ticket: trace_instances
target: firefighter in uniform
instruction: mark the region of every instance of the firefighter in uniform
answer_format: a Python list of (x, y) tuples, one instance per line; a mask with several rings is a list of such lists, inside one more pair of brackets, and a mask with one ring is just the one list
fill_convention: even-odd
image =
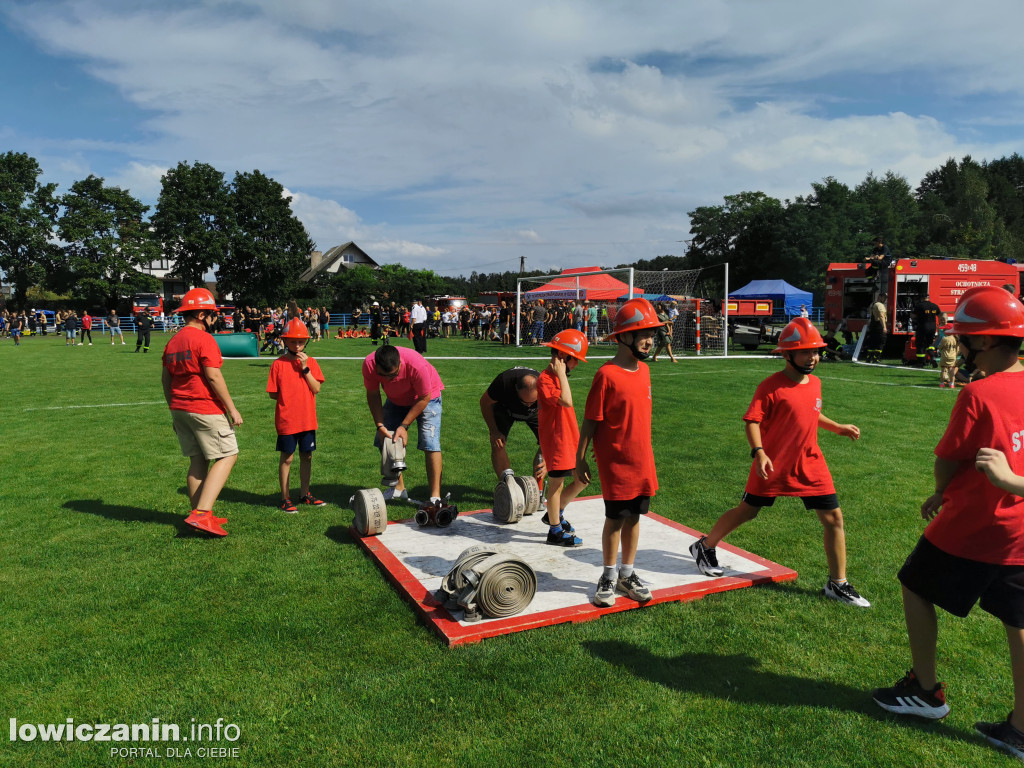
[(874, 303), (870, 306), (868, 327), (865, 339), (865, 362), (876, 363), (880, 361), (886, 344), (887, 334), (887, 315), (886, 302), (887, 296), (886, 292), (881, 292)]
[(912, 314), (915, 330), (916, 364), (922, 366), (930, 363), (934, 366), (938, 366), (935, 360), (936, 350), (934, 343), (937, 329), (937, 319), (941, 312), (940, 308), (930, 300), (930, 296), (926, 294), (924, 298), (914, 307)]

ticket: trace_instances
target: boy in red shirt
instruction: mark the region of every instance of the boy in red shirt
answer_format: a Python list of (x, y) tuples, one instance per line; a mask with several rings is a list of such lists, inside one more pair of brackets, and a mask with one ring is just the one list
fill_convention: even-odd
[(276, 449), (280, 452), (279, 475), (282, 497), (280, 509), (289, 513), (297, 513), (297, 508), (290, 498), (290, 472), (296, 448), (300, 455), (300, 503), (319, 507), (326, 503), (310, 494), (312, 453), (316, 448), (317, 423), (315, 397), (319, 393), (324, 377), (318, 363), (304, 352), (310, 336), (304, 322), (295, 316), (280, 336), (287, 350), (273, 362), (268, 376), (267, 393), (276, 401), (275, 414), (275, 426), (278, 435)]
[(922, 503), (921, 516), (931, 521), (899, 572), (913, 668), (894, 686), (873, 691), (874, 702), (889, 712), (939, 720), (949, 712), (943, 684), (936, 680), (937, 626), (936, 605), (957, 616), (966, 617), (975, 603), (1003, 622), (1009, 648), (1015, 703), (1005, 722), (977, 722), (975, 728), (996, 746), (1024, 760), (1024, 497), (1024, 402), (1019, 395), (1024, 387), (1024, 368), (1017, 359), (1024, 334), (1024, 304), (996, 285), (970, 289), (960, 298), (952, 326), (967, 360), (986, 374), (960, 392), (946, 430), (935, 450), (935, 493)]
[(566, 489), (563, 478), (571, 478), (575, 468), (579, 434), (571, 391), (567, 378), (580, 362), (585, 362), (589, 344), (583, 333), (571, 328), (558, 332), (545, 346), (553, 348), (550, 364), (537, 379), (538, 401), (538, 433), (541, 451), (548, 473), (549, 482), (547, 492), (547, 520), (549, 527), (547, 543), (560, 546), (575, 547), (582, 545), (582, 539), (574, 535), (575, 530), (564, 517), (564, 510), (587, 485), (574, 478)]
[[(591, 479), (585, 453), (593, 441), (605, 506), (605, 522), (602, 534), (603, 569), (593, 601), (598, 606), (613, 606), (618, 591), (643, 604), (652, 598), (651, 590), (635, 574), (634, 564), (638, 543), (640, 516), (649, 512), (650, 499), (658, 488), (651, 437), (652, 404), (649, 367), (641, 362), (650, 356), (657, 328), (662, 325), (649, 301), (639, 298), (627, 300), (615, 315), (610, 336), (617, 341), (617, 351), (613, 359), (599, 368), (588, 394), (576, 457), (576, 479), (585, 484)], [(616, 562), (621, 541), (622, 567), (616, 572)]]
[(221, 373), (222, 355), (210, 332), (218, 311), (212, 294), (206, 288), (193, 288), (184, 295), (181, 306), (175, 311), (185, 318), (185, 325), (166, 345), (163, 356), (162, 384), (165, 397), (172, 414), (174, 427), (183, 455), (190, 458), (187, 484), (192, 510), (184, 522), (198, 529), (220, 536), (228, 535), (222, 526), (226, 519), (212, 516), (212, 507), (228, 478), (237, 458), (238, 450), (234, 427), (243, 424), (242, 418), (233, 403)]
[(829, 570), (829, 578), (823, 591), (826, 597), (857, 607), (869, 607), (870, 603), (860, 595), (846, 579), (846, 555), (844, 523), (831, 475), (817, 442), (818, 427), (853, 440), (859, 439), (860, 429), (853, 424), (838, 424), (821, 413), (821, 381), (811, 374), (820, 359), (820, 349), (827, 346), (809, 318), (795, 318), (783, 329), (776, 352), (785, 356), (786, 368), (761, 382), (744, 417), (753, 461), (744, 493), (738, 506), (726, 512), (717, 520), (710, 533), (688, 548), (702, 574), (715, 577), (724, 575), (714, 547), (739, 526), (755, 518), (763, 507), (771, 507), (778, 496), (800, 497), (806, 509), (815, 511), (824, 526), (824, 544)]

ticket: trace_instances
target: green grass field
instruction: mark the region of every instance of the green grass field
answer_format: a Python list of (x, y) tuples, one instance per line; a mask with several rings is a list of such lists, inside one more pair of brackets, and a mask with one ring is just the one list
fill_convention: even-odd
[[(225, 361), (224, 376), (245, 422), (238, 430), (241, 455), (217, 508), (231, 534), (221, 541), (194, 536), (186, 526), (185, 469), (160, 388), (160, 351), (167, 337), (159, 333), (148, 356), (97, 338), (95, 346), (68, 348), (55, 337), (0, 342), (5, 469), (0, 517), (6, 533), (0, 541), (0, 698), (7, 723), (149, 723), (231, 723), (239, 732), (237, 759), (200, 758), (192, 741), (193, 757), (168, 761), (164, 743), (13, 742), (5, 734), (0, 766), (69, 766), (229, 764), (251, 766), (991, 766), (1008, 764), (972, 731), (975, 719), (1003, 719), (1012, 702), (1003, 628), (978, 609), (966, 620), (940, 617), (940, 669), (953, 711), (940, 725), (908, 722), (883, 713), (870, 701), (870, 688), (896, 681), (909, 665), (896, 572), (924, 527), (917, 510), (932, 488), (932, 449), (943, 430), (956, 395), (937, 388), (937, 373), (836, 364), (820, 365), (826, 415), (861, 427), (859, 443), (821, 433), (846, 518), (850, 579), (874, 607), (862, 611), (827, 601), (819, 594), (827, 575), (818, 520), (795, 500), (782, 500), (728, 541), (799, 571), (798, 581), (621, 613), (579, 625), (559, 625), (449, 650), (416, 617), (351, 539), (348, 499), (356, 489), (376, 485), (379, 461), (356, 360), (321, 360), (327, 382), (318, 398), (319, 436), (312, 487), (329, 505), (288, 516), (275, 509), (278, 492), (272, 401), (264, 394), (270, 358)], [(778, 361), (737, 357), (652, 365), (655, 452), (661, 487), (651, 510), (703, 531), (739, 498), (750, 462), (740, 419), (759, 380), (780, 367)], [(514, 363), (495, 359), (506, 351), (474, 341), (430, 340), (430, 356), (483, 355), (491, 359), (437, 359), (444, 383), (444, 487), (464, 511), (489, 506), (494, 480), (478, 399), (494, 375)], [(313, 357), (366, 355), (369, 342), (331, 340), (309, 346)], [(515, 462), (525, 470), (536, 447), (521, 427), (509, 439)], [(598, 361), (591, 361), (572, 376), (578, 415)], [(407, 479), (413, 497), (425, 497), (422, 456), (412, 451)], [(111, 746), (157, 748), (160, 759), (111, 756)]]

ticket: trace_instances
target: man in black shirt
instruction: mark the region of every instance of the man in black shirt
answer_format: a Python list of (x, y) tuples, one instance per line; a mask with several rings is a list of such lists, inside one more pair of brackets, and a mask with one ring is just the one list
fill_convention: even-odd
[[(525, 422), (533, 432), (539, 443), (538, 430), (537, 381), (540, 373), (532, 368), (514, 367), (503, 372), (495, 378), (480, 399), (481, 412), (488, 428), (491, 447), (492, 467), (500, 480), (506, 473), (513, 472), (506, 448), (506, 443), (512, 424), (517, 421)], [(532, 473), (541, 482), (546, 472), (540, 458)]]

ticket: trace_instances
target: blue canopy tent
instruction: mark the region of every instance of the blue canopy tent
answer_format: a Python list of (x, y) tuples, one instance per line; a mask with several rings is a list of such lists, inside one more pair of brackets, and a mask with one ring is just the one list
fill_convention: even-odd
[(782, 280), (755, 280), (743, 287), (730, 293), (730, 298), (769, 299), (773, 301), (773, 309), (775, 313), (782, 311), (789, 316), (800, 315), (802, 305), (806, 306), (808, 313), (812, 312), (812, 304), (813, 294), (795, 287)]
[[(666, 294), (634, 292), (633, 298), (643, 298), (653, 303), (662, 302), (668, 302), (676, 300), (671, 296)], [(625, 301), (629, 299), (629, 294), (627, 293), (618, 297), (618, 301)]]

